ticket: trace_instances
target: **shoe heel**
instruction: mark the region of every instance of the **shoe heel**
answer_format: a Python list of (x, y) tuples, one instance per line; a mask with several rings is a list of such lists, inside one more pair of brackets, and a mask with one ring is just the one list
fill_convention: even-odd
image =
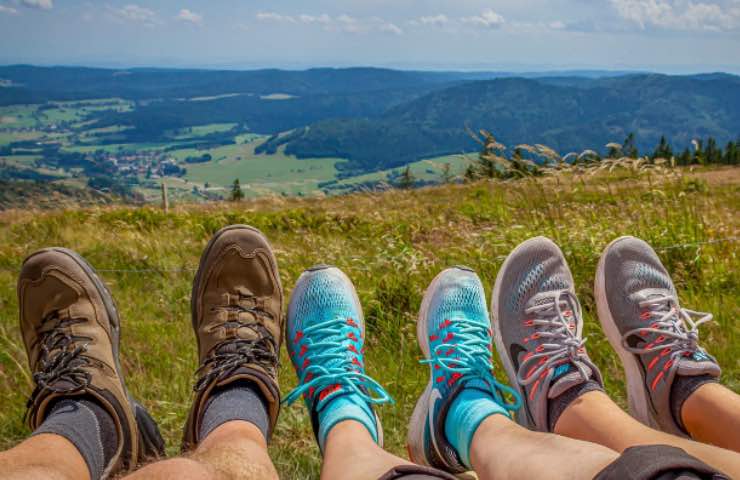
[(165, 444), (155, 421), (144, 407), (134, 400), (132, 404), (138, 429), (140, 450), (138, 462), (141, 465), (165, 457)]

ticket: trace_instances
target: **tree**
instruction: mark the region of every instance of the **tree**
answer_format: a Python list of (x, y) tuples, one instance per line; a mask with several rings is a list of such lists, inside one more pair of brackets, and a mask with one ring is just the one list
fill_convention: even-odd
[(625, 140), (622, 147), (622, 150), (625, 156), (631, 158), (639, 158), (639, 152), (635, 144), (635, 137), (634, 133), (630, 133)]
[(465, 170), (464, 175), (464, 179), (467, 181), (473, 181), (479, 179), (480, 177), (478, 173), (472, 164), (469, 164)]
[(454, 178), (454, 176), (451, 171), (451, 166), (449, 162), (443, 164), (442, 168), (441, 175), (442, 182), (446, 184), (451, 183)]
[(400, 188), (405, 189), (409, 189), (413, 187), (415, 179), (408, 165), (399, 177), (398, 184)]
[(719, 148), (716, 141), (712, 136), (707, 139), (706, 149), (705, 147), (704, 156), (705, 162), (708, 164), (720, 163), (722, 157), (722, 153), (721, 148)]
[(474, 168), (474, 172), (478, 178), (502, 178), (502, 171), (508, 167), (509, 161), (502, 155), (506, 147), (497, 141), (493, 135), (489, 132), (482, 130), (483, 140), (479, 140), (482, 146), (478, 159)]
[(740, 159), (740, 150), (735, 142), (730, 141), (727, 145), (724, 154), (723, 163), (731, 165), (735, 165), (739, 163)]
[(234, 180), (232, 187), (230, 200), (238, 202), (244, 198), (244, 195), (241, 188), (239, 179), (238, 178)]
[(652, 155), (650, 159), (654, 160), (657, 158), (669, 159), (674, 156), (672, 149), (670, 145), (666, 140), (665, 136), (661, 136), (660, 141), (658, 145)]
[(692, 158), (691, 151), (687, 148), (685, 148), (678, 158), (678, 165), (685, 166), (691, 164)]

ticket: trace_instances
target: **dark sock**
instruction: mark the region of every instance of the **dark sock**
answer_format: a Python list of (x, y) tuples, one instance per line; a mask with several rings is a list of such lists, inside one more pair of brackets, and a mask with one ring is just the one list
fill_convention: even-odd
[(106, 468), (115, 454), (118, 446), (118, 438), (113, 417), (101, 406), (96, 402), (85, 397), (77, 398), (63, 398), (54, 403), (42, 424), (32, 434), (53, 433), (64, 437), (74, 444), (84, 459), (88, 467), (91, 479), (95, 480), (101, 478)]
[(682, 420), (681, 411), (684, 403), (693, 392), (703, 384), (713, 382), (717, 382), (717, 378), (710, 375), (686, 376), (677, 375), (674, 379), (673, 383), (671, 387), (670, 398), (671, 411), (675, 421), (684, 432), (688, 434)]
[(554, 398), (549, 400), (548, 407), (548, 422), (549, 431), (553, 432), (558, 419), (568, 406), (579, 397), (588, 392), (597, 390), (604, 391), (603, 387), (597, 382), (593, 380), (588, 380), (589, 381), (573, 386)]
[(199, 440), (203, 440), (214, 429), (226, 422), (236, 420), (242, 420), (254, 424), (262, 432), (267, 440), (270, 421), (267, 403), (258, 387), (253, 382), (245, 381), (238, 381), (216, 390), (211, 395), (205, 407), (199, 434)]

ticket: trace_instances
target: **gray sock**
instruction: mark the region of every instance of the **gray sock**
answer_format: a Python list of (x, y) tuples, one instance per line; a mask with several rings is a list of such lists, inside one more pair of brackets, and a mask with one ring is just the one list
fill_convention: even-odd
[(240, 420), (255, 424), (267, 440), (270, 421), (267, 405), (258, 387), (251, 382), (245, 381), (240, 381), (228, 385), (212, 394), (206, 405), (198, 437), (200, 441), (217, 427), (229, 421)]
[(58, 401), (54, 404), (42, 424), (34, 431), (33, 435), (48, 433), (56, 434), (65, 437), (75, 446), (84, 459), (88, 467), (91, 479), (95, 480), (101, 478), (106, 467), (115, 454), (118, 444), (117, 434), (113, 418), (106, 410), (97, 403), (84, 397), (77, 398), (65, 398)]
[(682, 420), (681, 411), (684, 403), (693, 392), (705, 383), (714, 383), (719, 382), (717, 378), (710, 375), (686, 376), (676, 375), (671, 387), (670, 398), (671, 411), (675, 421), (684, 432), (688, 434)]

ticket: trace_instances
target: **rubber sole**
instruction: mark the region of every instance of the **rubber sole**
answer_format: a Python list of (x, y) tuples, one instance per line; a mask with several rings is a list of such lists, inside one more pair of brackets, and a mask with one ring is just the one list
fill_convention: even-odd
[(622, 363), (627, 381), (627, 394), (630, 414), (639, 421), (653, 428), (660, 429), (657, 421), (650, 407), (650, 402), (645, 387), (645, 380), (643, 376), (643, 372), (635, 355), (625, 349), (622, 344), (622, 336), (611, 314), (606, 296), (605, 281), (605, 259), (610, 248), (619, 241), (631, 237), (623, 236), (612, 241), (606, 248), (602, 254), (597, 267), (594, 290), (599, 321), (612, 347), (618, 355)]

